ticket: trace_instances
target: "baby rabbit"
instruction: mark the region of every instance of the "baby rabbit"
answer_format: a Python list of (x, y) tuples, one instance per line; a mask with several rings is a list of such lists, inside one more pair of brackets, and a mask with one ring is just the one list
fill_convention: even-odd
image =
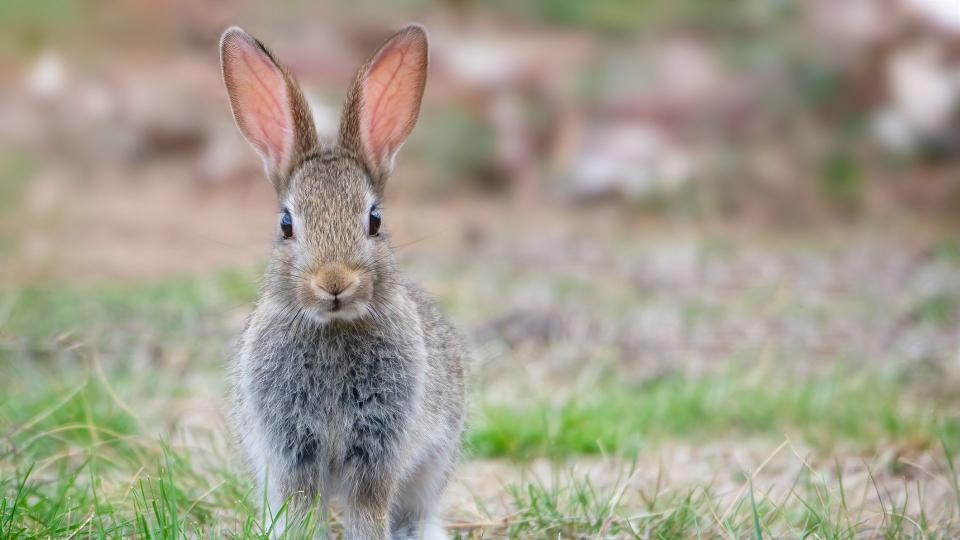
[[(325, 516), (329, 500), (341, 500), (345, 539), (445, 538), (434, 510), (458, 458), (464, 411), (463, 347), (457, 334), (424, 291), (404, 279), (397, 269), (381, 204), (395, 155), (416, 124), (427, 75), (428, 39), (421, 25), (408, 25), (386, 41), (358, 71), (347, 96), (337, 141), (319, 141), (307, 102), (291, 73), (257, 40), (233, 26), (221, 38), (222, 73), (238, 129), (259, 154), (278, 197), (278, 228), (258, 300), (250, 316), (233, 369), (236, 430), (246, 456), (266, 492), (271, 512), (276, 513), (288, 499), (295, 514), (318, 496)], [(284, 518), (272, 524), (275, 535), (287, 526)]]

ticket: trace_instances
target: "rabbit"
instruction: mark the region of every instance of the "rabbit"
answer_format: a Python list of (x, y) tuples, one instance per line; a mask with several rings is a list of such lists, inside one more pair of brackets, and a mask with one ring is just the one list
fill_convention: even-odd
[[(244, 454), (265, 493), (270, 512), (281, 515), (268, 525), (276, 536), (290, 525), (285, 515), (301, 516), (316, 498), (325, 517), (331, 500), (341, 502), (344, 537), (349, 540), (447, 537), (437, 517), (437, 504), (459, 458), (465, 406), (464, 347), (461, 338), (428, 295), (399, 273), (380, 202), (397, 153), (417, 121), (427, 75), (429, 41), (424, 27), (412, 23), (389, 38), (358, 71), (348, 92), (336, 141), (321, 141), (317, 134), (306, 99), (292, 75), (263, 44), (235, 26), (225, 31), (220, 41), (222, 73), (236, 125), (261, 158), (278, 198), (276, 234), (257, 302), (248, 320), (232, 369), (235, 430)], [(292, 512), (277, 512), (287, 502)]]

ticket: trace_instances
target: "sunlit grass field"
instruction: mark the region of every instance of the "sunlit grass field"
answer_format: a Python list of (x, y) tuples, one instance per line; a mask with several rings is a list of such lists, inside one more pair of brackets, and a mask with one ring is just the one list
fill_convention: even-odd
[[(940, 243), (887, 297), (872, 294), (886, 279), (881, 271), (867, 277), (851, 275), (865, 263), (839, 257), (829, 244), (799, 242), (763, 253), (730, 237), (692, 243), (692, 254), (653, 244), (620, 251), (601, 279), (587, 278), (589, 263), (569, 264), (547, 274), (526, 271), (532, 252), (482, 268), (453, 257), (438, 265), (422, 254), (405, 256), (413, 274), (423, 278), (464, 330), (473, 348), (471, 408), (464, 459), (445, 506), (451, 534), (466, 538), (744, 538), (749, 537), (866, 538), (951, 538), (960, 533), (960, 504), (955, 452), (960, 446), (954, 356), (957, 317), (955, 273), (960, 263), (950, 243)], [(257, 268), (140, 282), (6, 287), (0, 300), (0, 537), (248, 538), (269, 536), (262, 499), (230, 444), (225, 368), (256, 288)], [(740, 267), (756, 264), (756, 257), (769, 257), (774, 270), (741, 282)], [(296, 538), (338, 528), (312, 520), (289, 533)], [(686, 275), (670, 265), (713, 267), (724, 276)], [(511, 305), (485, 300), (485, 291), (499, 282)], [(805, 283), (811, 270), (838, 274)]]

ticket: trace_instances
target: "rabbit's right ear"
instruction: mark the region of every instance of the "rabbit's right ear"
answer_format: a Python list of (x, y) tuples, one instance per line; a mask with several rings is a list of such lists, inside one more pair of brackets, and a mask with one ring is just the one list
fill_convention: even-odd
[(262, 158), (268, 175), (279, 195), (286, 192), (289, 174), (299, 158), (317, 145), (318, 139), (307, 102), (294, 78), (260, 42), (237, 27), (232, 27), (224, 32), (220, 42), (222, 71), (233, 114), (240, 131)]

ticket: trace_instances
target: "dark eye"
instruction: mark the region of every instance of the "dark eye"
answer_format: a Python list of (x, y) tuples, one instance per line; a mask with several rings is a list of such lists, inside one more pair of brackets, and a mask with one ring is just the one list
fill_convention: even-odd
[(378, 236), (380, 225), (382, 220), (379, 208), (375, 206), (371, 208), (369, 215), (368, 228), (368, 234), (371, 236)]
[(283, 212), (280, 223), (280, 227), (284, 238), (288, 239), (292, 238), (293, 234), (293, 222), (292, 217), (288, 209), (284, 209)]

